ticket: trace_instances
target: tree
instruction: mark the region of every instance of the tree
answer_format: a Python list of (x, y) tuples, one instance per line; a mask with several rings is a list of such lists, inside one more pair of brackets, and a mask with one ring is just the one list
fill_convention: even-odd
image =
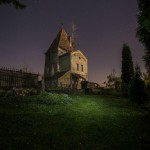
[(121, 81), (120, 77), (117, 77), (116, 74), (116, 70), (114, 69), (113, 68), (111, 74), (107, 76), (108, 81), (109, 82), (105, 83), (107, 87), (112, 88), (113, 88), (117, 91), (119, 92), (120, 90), (121, 85), (120, 87), (121, 83)]
[(121, 84), (122, 92), (125, 96), (126, 95), (128, 94), (128, 90), (134, 75), (134, 71), (132, 58), (131, 51), (128, 45), (126, 44), (123, 45), (122, 54), (122, 68), (121, 73), (122, 71), (121, 77), (122, 82)]
[(130, 87), (129, 92), (129, 96), (130, 100), (140, 105), (145, 103), (148, 98), (147, 94), (146, 93), (145, 84), (143, 80), (141, 78), (141, 73), (140, 68), (137, 64), (135, 67), (135, 74)]
[(14, 5), (16, 9), (22, 9), (26, 7), (27, 6), (21, 3), (17, 0), (0, 0), (0, 5), (1, 5), (5, 4), (4, 5), (10, 4), (8, 5)]
[(145, 66), (146, 69), (149, 77), (150, 77), (150, 0), (138, 0), (139, 13), (138, 14), (138, 20), (137, 37), (138, 37), (140, 42), (142, 42), (145, 48), (145, 54), (143, 58), (144, 58)]
[(149, 82), (150, 84), (150, 78), (147, 73), (143, 73), (142, 76), (142, 78), (147, 86), (150, 85)]
[(148, 93), (149, 99), (150, 101), (150, 76), (147, 75), (149, 74), (143, 73), (142, 76), (143, 81), (144, 80), (146, 87), (146, 92)]

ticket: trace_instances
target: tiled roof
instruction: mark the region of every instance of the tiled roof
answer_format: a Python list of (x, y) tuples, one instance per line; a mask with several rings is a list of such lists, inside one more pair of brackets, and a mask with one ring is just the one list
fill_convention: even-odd
[(48, 50), (53, 50), (59, 47), (67, 51), (71, 51), (74, 49), (72, 48), (74, 47), (70, 46), (69, 37), (64, 29), (62, 28), (59, 32), (54, 40)]

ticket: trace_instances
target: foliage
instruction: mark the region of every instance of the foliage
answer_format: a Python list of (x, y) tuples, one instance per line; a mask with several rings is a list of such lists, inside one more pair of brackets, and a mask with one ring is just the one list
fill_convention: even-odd
[(108, 82), (106, 83), (106, 87), (111, 88), (115, 88), (115, 90), (119, 92), (121, 88), (121, 81), (120, 77), (118, 77), (117, 78), (115, 69), (113, 69), (110, 75), (107, 76)]
[(122, 93), (126, 95), (128, 94), (128, 90), (131, 83), (132, 79), (134, 75), (134, 71), (132, 57), (130, 47), (126, 44), (123, 45), (122, 54), (122, 63), (121, 74), (122, 72), (121, 77), (122, 83), (121, 87), (122, 89)]
[(150, 99), (150, 76), (147, 75), (149, 74), (144, 73), (143, 72), (142, 77), (145, 83), (146, 87), (146, 92), (147, 92), (149, 96), (149, 101)]
[(0, 90), (0, 96), (3, 97), (7, 97), (20, 96), (24, 96), (35, 95), (39, 94), (39, 91), (37, 89), (31, 88), (14, 88), (10, 90)]
[(5, 97), (6, 93), (6, 91), (4, 90), (0, 90), (0, 97)]
[(15, 96), (26, 96), (39, 94), (37, 93), (39, 92), (35, 89), (31, 88), (26, 88), (28, 89), (22, 88), (23, 89), (19, 88), (21, 89), (13, 88), (13, 93), (14, 91)]
[(5, 4), (14, 5), (16, 9), (22, 9), (26, 7), (25, 5), (21, 3), (17, 0), (0, 0), (0, 5), (4, 4), (7, 5)]
[(149, 74), (144, 73), (143, 72), (142, 77), (146, 85), (150, 85), (150, 76), (147, 75)]
[[(12, 100), (13, 98), (13, 101), (18, 100), (18, 98), (21, 100), (27, 99), (24, 97), (34, 95), (38, 95), (34, 101), (38, 101), (41, 104), (51, 105), (60, 104), (64, 104), (72, 102), (72, 98), (67, 94), (59, 94), (53, 93), (41, 92), (39, 95), (39, 91), (35, 89), (32, 88), (28, 89), (20, 89), (14, 88), (11, 90), (0, 90), (0, 97), (6, 97), (4, 98), (11, 97)], [(29, 98), (30, 100), (30, 97)]]
[(150, 0), (138, 0), (139, 13), (138, 14), (138, 21), (137, 36), (139, 39), (143, 44), (145, 48), (145, 57), (144, 55), (145, 66), (147, 70), (148, 75), (150, 78)]
[(140, 68), (137, 64), (135, 67), (135, 74), (131, 84), (129, 92), (129, 96), (130, 100), (140, 105), (140, 104), (144, 104), (148, 98), (146, 93), (145, 84), (143, 80), (141, 78), (141, 73)]
[(120, 91), (113, 88), (109, 88), (111, 87), (107, 88), (104, 88), (100, 90), (99, 95), (105, 95), (118, 96), (118, 97), (122, 96)]
[(43, 104), (50, 105), (60, 104), (64, 104), (67, 103), (72, 102), (72, 99), (73, 98), (69, 97), (69, 95), (65, 94), (60, 94), (52, 93), (42, 92), (38, 97), (38, 101)]

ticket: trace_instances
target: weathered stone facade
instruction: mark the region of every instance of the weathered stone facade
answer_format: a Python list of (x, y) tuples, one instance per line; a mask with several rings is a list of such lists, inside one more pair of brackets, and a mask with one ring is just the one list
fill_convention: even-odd
[(64, 88), (81, 89), (81, 81), (87, 81), (88, 79), (88, 60), (81, 50), (77, 50), (73, 48), (71, 38), (65, 31), (63, 28), (62, 28), (58, 34), (45, 54), (45, 65), (44, 76), (47, 89), (48, 88)]

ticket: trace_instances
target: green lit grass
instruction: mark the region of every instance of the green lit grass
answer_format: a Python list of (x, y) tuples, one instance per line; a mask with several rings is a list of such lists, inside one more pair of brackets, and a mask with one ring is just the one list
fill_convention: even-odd
[(51, 150), (55, 149), (66, 150), (132, 150), (145, 150), (150, 149), (150, 116), (149, 112), (136, 107), (129, 103), (126, 99), (108, 96), (73, 96), (71, 102), (64, 104), (48, 105), (38, 102), (36, 95), (31, 97), (15, 100), (10, 99), (0, 100), (0, 150), (14, 149), (15, 150), (26, 150), (30, 149), (41, 150)]

